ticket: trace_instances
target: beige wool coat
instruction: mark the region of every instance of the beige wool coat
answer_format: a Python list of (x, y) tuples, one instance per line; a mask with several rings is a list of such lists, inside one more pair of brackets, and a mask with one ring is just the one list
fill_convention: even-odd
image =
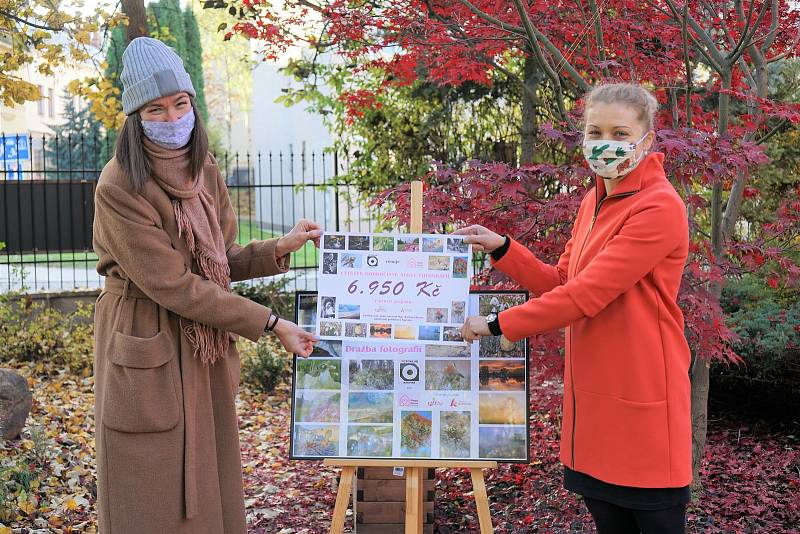
[[(193, 355), (193, 349), (180, 326), (180, 318), (198, 321), (229, 332), (233, 341), (238, 334), (255, 341), (262, 335), (270, 309), (227, 291), (199, 275), (188, 247), (179, 235), (171, 200), (153, 179), (148, 181), (142, 195), (135, 193), (114, 158), (104, 167), (96, 191), (93, 247), (98, 256), (97, 272), (107, 277), (95, 309), (95, 402), (99, 533), (106, 534), (240, 534), (246, 532), (241, 463), (235, 402), (240, 376), (240, 360), (232, 341), (227, 354), (208, 367)], [(236, 244), (237, 225), (226, 187), (216, 162), (209, 154), (204, 170), (205, 187), (215, 200), (233, 282), (288, 271), (288, 256), (275, 258), (276, 239), (253, 242), (243, 247)]]

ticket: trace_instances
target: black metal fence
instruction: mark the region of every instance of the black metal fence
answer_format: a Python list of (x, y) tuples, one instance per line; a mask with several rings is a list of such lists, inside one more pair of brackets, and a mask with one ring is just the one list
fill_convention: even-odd
[[(91, 242), (95, 185), (109, 154), (108, 142), (103, 139), (66, 136), (0, 136), (3, 150), (0, 154), (0, 243), (0, 291), (49, 291), (101, 287), (102, 279), (95, 270), (96, 259)], [(356, 188), (338, 180), (346, 165), (336, 154), (325, 150), (296, 152), (266, 150), (252, 154), (218, 154), (217, 160), (228, 184), (230, 196), (239, 221), (239, 241), (244, 244), (252, 239), (265, 239), (286, 233), (300, 217), (316, 220), (326, 228), (352, 232), (367, 232), (374, 229), (378, 216), (360, 197)], [(310, 245), (294, 255), (288, 290), (315, 290), (316, 286), (317, 253)]]

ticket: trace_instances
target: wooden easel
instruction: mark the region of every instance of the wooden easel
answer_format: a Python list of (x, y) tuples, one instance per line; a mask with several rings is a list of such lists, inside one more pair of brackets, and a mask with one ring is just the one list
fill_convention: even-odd
[[(425, 460), (414, 459), (404, 460), (362, 459), (330, 458), (324, 460), (323, 464), (327, 466), (341, 467), (342, 471), (338, 488), (330, 534), (341, 534), (343, 528), (350, 499), (353, 482), (358, 467), (403, 467), (405, 471), (406, 485), (405, 534), (423, 534), (423, 475), (426, 468), (468, 468), (471, 475), (481, 534), (494, 534), (489, 508), (488, 497), (482, 469), (498, 467), (496, 461)], [(411, 186), (411, 218), (409, 229), (412, 234), (422, 233), (422, 195), (423, 189), (421, 181), (412, 181)]]

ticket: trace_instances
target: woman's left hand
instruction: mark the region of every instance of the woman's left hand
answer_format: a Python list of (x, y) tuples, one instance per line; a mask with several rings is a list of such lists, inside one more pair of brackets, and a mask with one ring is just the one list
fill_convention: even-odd
[(316, 222), (305, 219), (301, 219), (292, 229), (291, 231), (279, 239), (276, 246), (276, 257), (282, 257), (303, 247), (307, 241), (311, 240), (318, 249), (320, 245), (320, 238), (323, 233), (322, 227)]
[(464, 341), (471, 342), (478, 339), (483, 336), (487, 336), (491, 335), (486, 318), (482, 316), (469, 316), (466, 320), (461, 330)]

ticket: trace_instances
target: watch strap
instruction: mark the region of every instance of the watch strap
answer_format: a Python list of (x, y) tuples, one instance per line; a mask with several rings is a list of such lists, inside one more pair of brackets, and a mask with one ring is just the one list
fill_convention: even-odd
[(499, 319), (499, 315), (495, 315), (493, 320), (487, 322), (488, 327), (490, 331), (493, 336), (498, 336), (502, 335), (502, 331), (500, 327)]
[(491, 258), (495, 261), (499, 261), (506, 253), (510, 247), (511, 241), (510, 237), (506, 234), (504, 243), (499, 247), (490, 253)]

